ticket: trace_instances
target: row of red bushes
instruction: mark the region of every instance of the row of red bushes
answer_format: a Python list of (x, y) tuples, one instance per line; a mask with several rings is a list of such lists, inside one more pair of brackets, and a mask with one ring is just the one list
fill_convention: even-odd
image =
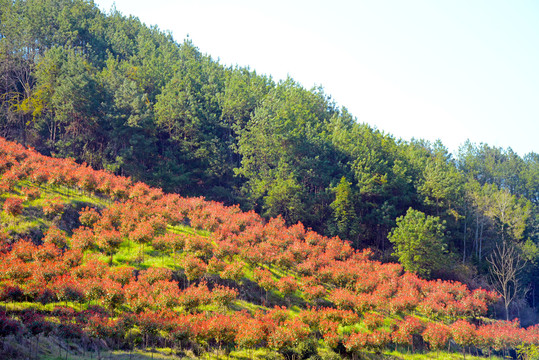
[[(459, 344), (495, 349), (515, 346), (520, 342), (538, 344), (537, 328), (521, 329), (513, 323), (495, 322), (477, 327), (464, 318), (480, 324), (478, 317), (485, 314), (489, 304), (499, 299), (496, 294), (480, 289), (470, 291), (465, 285), (455, 282), (423, 280), (403, 270), (399, 264), (384, 264), (371, 260), (369, 251), (357, 251), (339, 238), (327, 238), (304, 228), (301, 223), (287, 228), (280, 217), (265, 222), (254, 212), (241, 212), (237, 206), (231, 207), (197, 198), (184, 198), (176, 194), (165, 194), (158, 189), (63, 159), (51, 159), (0, 138), (0, 189), (11, 192), (20, 180), (29, 180), (35, 183), (71, 187), (108, 196), (117, 201), (101, 211), (86, 208), (81, 214), (82, 226), (69, 238), (57, 229), (51, 227), (39, 247), (24, 240), (3, 248), (0, 269), (4, 300), (13, 300), (16, 294), (32, 300), (95, 302), (112, 309), (125, 309), (137, 317), (162, 320), (168, 329), (178, 321), (191, 340), (227, 339), (242, 346), (269, 346), (281, 350), (305, 336), (318, 334), (333, 348), (341, 345), (350, 351), (368, 348), (381, 348), (390, 342), (409, 343), (413, 333), (418, 334), (435, 349), (446, 343), (450, 335)], [(329, 300), (337, 309), (305, 310), (296, 318), (265, 324), (267, 317), (284, 310), (272, 310), (267, 313), (228, 315), (199, 312), (198, 306), (212, 304), (222, 306), (234, 301), (237, 292), (233, 289), (216, 287), (210, 291), (203, 282), (183, 289), (168, 270), (148, 270), (135, 278), (132, 268), (110, 268), (91, 257), (83, 262), (84, 252), (89, 249), (100, 249), (111, 257), (125, 239), (174, 255), (179, 251), (185, 252), (180, 265), (188, 280), (198, 280), (210, 271), (237, 281), (241, 280), (244, 266), (252, 266), (257, 284), (269, 291), (276, 289), (289, 296), (299, 288), (314, 305), (318, 299)], [(174, 234), (167, 229), (183, 223), (209, 232), (209, 236)], [(369, 332), (338, 332), (339, 325), (350, 325), (361, 318), (372, 328)], [(188, 312), (181, 315), (170, 311), (158, 316), (154, 312), (162, 307), (171, 309), (181, 305)], [(274, 266), (295, 275), (283, 277), (276, 281), (270, 271)], [(408, 315), (416, 312), (432, 320), (424, 323)], [(393, 322), (391, 333), (380, 329), (381, 322)], [(347, 314), (330, 321), (320, 314)], [(107, 324), (116, 324), (122, 316), (103, 320)], [(405, 317), (403, 321), (395, 323), (396, 317)], [(96, 337), (100, 332), (90, 331)]]

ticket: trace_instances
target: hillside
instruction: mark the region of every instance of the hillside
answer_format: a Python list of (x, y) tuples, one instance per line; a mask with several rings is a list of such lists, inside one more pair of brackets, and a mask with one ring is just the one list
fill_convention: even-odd
[[(9, 243), (26, 238), (39, 245), (43, 237), (73, 250), (71, 240), (80, 241), (81, 250), (114, 267), (136, 267), (134, 274), (154, 266), (170, 269), (183, 290), (199, 278), (187, 278), (186, 266), (199, 275), (203, 269), (209, 292), (215, 283), (235, 288), (241, 301), (267, 306), (339, 306), (349, 311), (379, 284), (363, 272), (394, 266), (395, 278), (388, 294), (398, 294), (401, 275), (420, 277), (419, 288), (437, 279), (465, 284), (467, 288), (497, 290), (503, 297), (490, 306), (490, 318), (520, 321), (526, 327), (538, 323), (539, 283), (539, 155), (533, 152), (522, 157), (511, 150), (467, 142), (453, 155), (439, 142), (403, 141), (359, 121), (344, 108), (339, 108), (322, 88), (307, 89), (291, 78), (278, 82), (249, 68), (225, 66), (200, 50), (189, 40), (179, 43), (169, 34), (116, 11), (104, 13), (90, 0), (0, 0), (0, 136), (34, 149), (31, 155), (5, 159), (2, 178), (5, 209), (1, 223)], [(24, 157), (40, 158), (48, 166), (23, 162), (29, 169), (15, 170)], [(340, 280), (330, 280), (339, 265), (350, 271)], [(375, 282), (364, 290), (354, 288), (360, 278)], [(338, 305), (338, 296), (345, 297), (355, 305)], [(9, 152), (26, 152), (6, 142)], [(342, 250), (336, 237), (350, 241)], [(349, 334), (350, 328), (339, 326), (339, 334)], [(161, 207), (170, 208), (174, 216), (162, 211)], [(294, 291), (283, 289), (289, 281)], [(374, 312), (380, 304), (366, 306)], [(89, 229), (76, 231), (81, 223)], [(430, 290), (420, 293), (430, 299)], [(38, 157), (41, 153), (57, 160)], [(22, 272), (30, 279), (33, 272)]]
[[(502, 355), (514, 350), (534, 351), (539, 343), (538, 327), (520, 328), (518, 323), (487, 319), (489, 305), (499, 300), (499, 295), (480, 289), (471, 290), (461, 283), (449, 281), (428, 281), (403, 270), (402, 265), (372, 261), (370, 250), (355, 251), (348, 242), (323, 236), (307, 229), (300, 223), (288, 227), (280, 217), (265, 221), (259, 215), (198, 198), (186, 198), (155, 188), (66, 160), (49, 158), (10, 142), (0, 140), (3, 235), (0, 265), (0, 296), (3, 308), (0, 318), (3, 357), (12, 358), (68, 358), (85, 359), (103, 355), (132, 357), (132, 350), (142, 351), (140, 359), (156, 356), (259, 358), (334, 358), (358, 356), (412, 358), (417, 354), (449, 348), (446, 358), (459, 358), (460, 354)], [(82, 203), (77, 217), (65, 210)], [(27, 237), (40, 232), (44, 234), (42, 239)]]
[[(473, 287), (506, 288), (503, 308), (496, 311), (508, 320), (519, 316), (526, 325), (537, 323), (539, 265), (539, 157), (534, 152), (521, 157), (513, 151), (482, 144), (464, 144), (457, 154), (450, 154), (442, 144), (415, 140), (407, 143), (359, 122), (344, 108), (338, 108), (323, 88), (307, 89), (292, 79), (278, 82), (247, 68), (225, 66), (202, 52), (190, 41), (176, 42), (170, 35), (115, 11), (105, 15), (89, 0), (0, 0), (0, 135), (48, 155), (66, 158), (161, 188), (165, 192), (193, 196), (239, 206), (244, 211), (253, 210), (267, 221), (280, 215), (288, 227), (299, 222), (325, 236), (350, 240), (354, 249), (372, 249), (375, 259), (401, 263), (405, 269), (431, 279), (459, 280)], [(502, 245), (526, 265), (508, 282), (495, 281), (495, 263), (501, 263)], [(436, 239), (426, 247), (408, 246), (418, 240), (416, 231), (407, 232), (416, 221)]]

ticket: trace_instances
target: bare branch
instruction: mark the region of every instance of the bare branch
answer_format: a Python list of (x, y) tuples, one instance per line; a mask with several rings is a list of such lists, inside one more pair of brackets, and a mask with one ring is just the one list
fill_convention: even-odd
[(487, 259), (490, 264), (490, 272), (492, 284), (503, 297), (506, 314), (506, 319), (509, 320), (508, 307), (517, 297), (523, 293), (522, 285), (520, 282), (519, 275), (526, 263), (516, 251), (514, 247), (508, 246), (504, 240), (501, 247), (498, 243), (495, 250)]

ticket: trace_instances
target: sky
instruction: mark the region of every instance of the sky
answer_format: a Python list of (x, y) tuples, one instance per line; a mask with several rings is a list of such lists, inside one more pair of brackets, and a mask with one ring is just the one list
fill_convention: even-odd
[(272, 77), (277, 81), (289, 76), (307, 88), (319, 85), (340, 106), (346, 107), (357, 119), (397, 138), (410, 139), (440, 140), (454, 155), (467, 139), (474, 143), (512, 149), (520, 155), (539, 151), (539, 1), (459, 0), (444, 1), (394, 0), (307, 0), (275, 0), (269, 1), (247, 0), (94, 0), (106, 14), (115, 6), (120, 13), (137, 17), (144, 23), (172, 33), (175, 40), (181, 43), (188, 36), (200, 50), (225, 65), (238, 65)]

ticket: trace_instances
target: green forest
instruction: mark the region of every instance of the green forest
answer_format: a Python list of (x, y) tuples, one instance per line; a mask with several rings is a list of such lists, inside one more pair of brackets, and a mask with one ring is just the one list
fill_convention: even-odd
[(323, 88), (307, 89), (291, 78), (280, 82), (243, 66), (226, 66), (198, 49), (189, 39), (181, 42), (157, 28), (145, 26), (138, 18), (116, 12), (104, 13), (90, 0), (0, 0), (0, 135), (51, 157), (74, 159), (78, 163), (105, 170), (185, 196), (200, 196), (229, 205), (238, 204), (243, 211), (253, 210), (267, 220), (281, 215), (287, 225), (299, 223), (322, 234), (348, 240), (355, 249), (372, 248), (376, 259), (401, 263), (405, 269), (427, 279), (459, 280), (472, 288), (480, 287), (496, 290), (503, 296), (495, 315), (504, 319), (520, 318), (523, 325), (537, 324), (539, 268), (539, 154), (530, 153), (522, 157), (511, 150), (467, 142), (454, 155), (440, 142), (404, 141), (361, 122), (344, 108), (339, 108)]

